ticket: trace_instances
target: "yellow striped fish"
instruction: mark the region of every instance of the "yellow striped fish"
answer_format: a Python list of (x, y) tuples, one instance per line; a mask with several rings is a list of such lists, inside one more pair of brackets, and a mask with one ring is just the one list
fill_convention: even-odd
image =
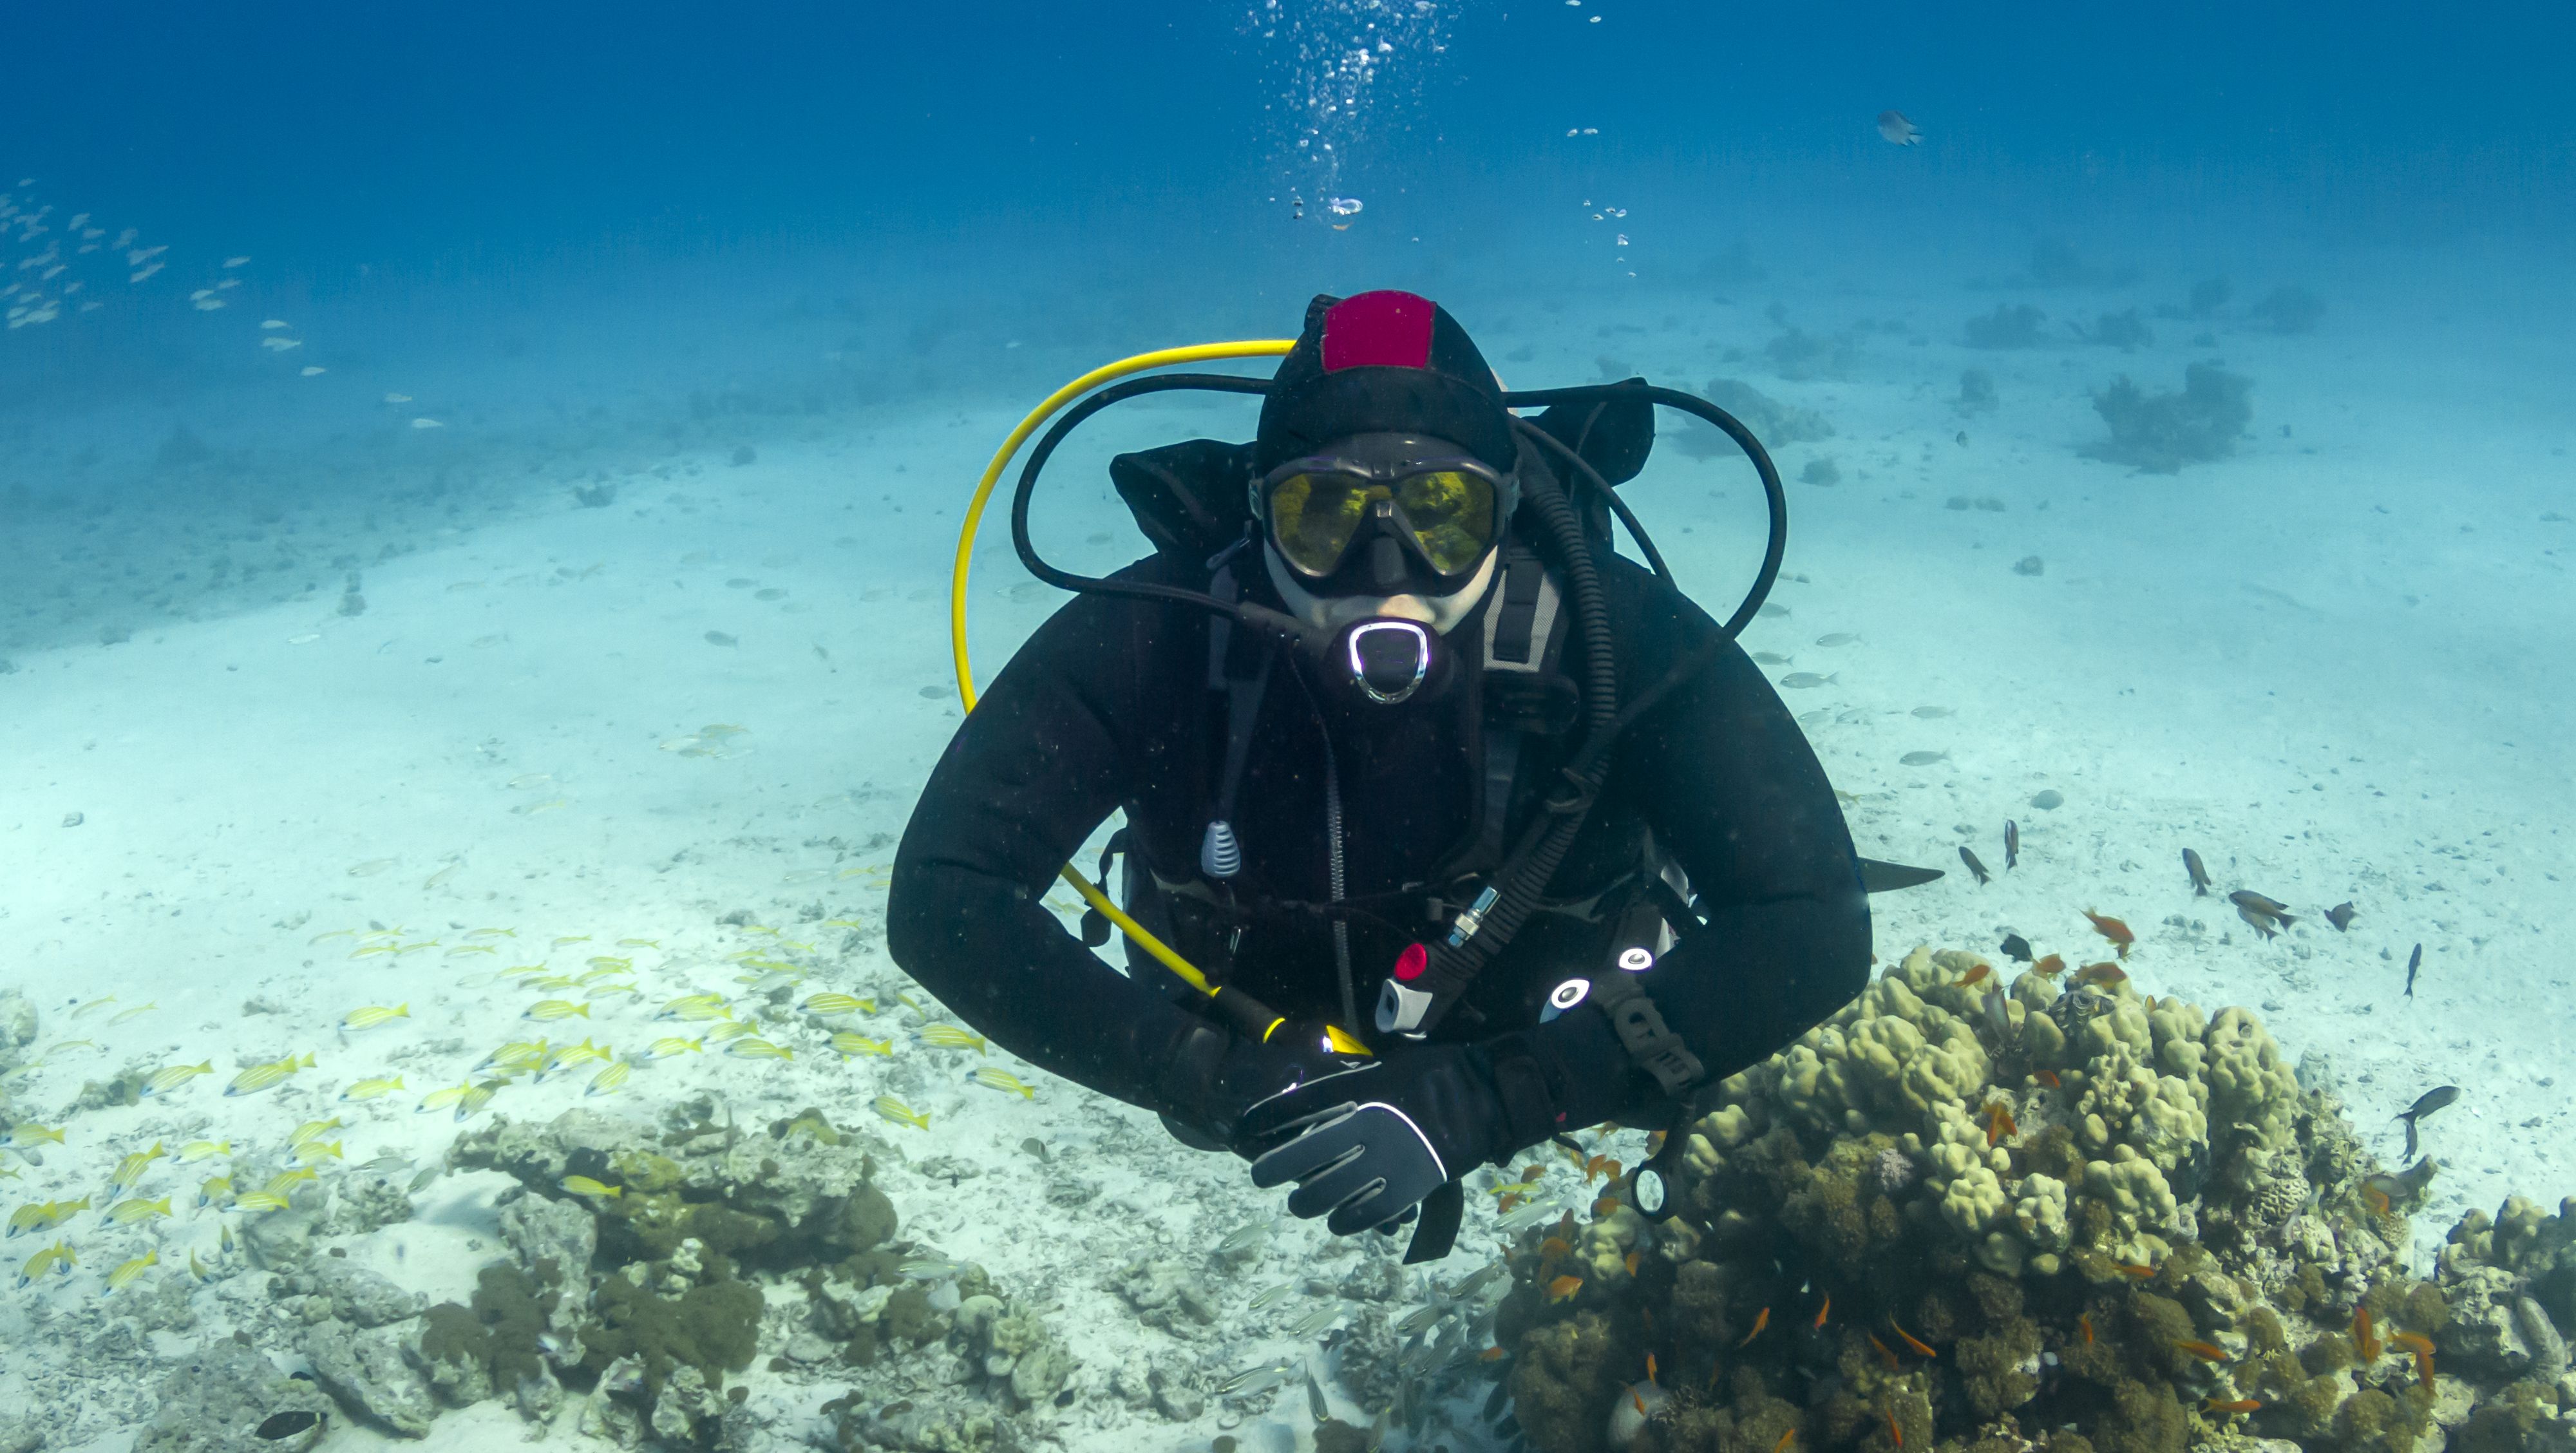
[(976, 1083), (993, 1089), (1016, 1094), (1033, 1101), (1035, 1096), (1035, 1089), (1010, 1072), (998, 1067), (989, 1066), (977, 1069), (970, 1078)]
[(119, 1226), (129, 1226), (143, 1221), (162, 1218), (171, 1214), (170, 1198), (166, 1195), (150, 1201), (137, 1197), (118, 1202), (106, 1211), (105, 1218), (109, 1223)]
[(341, 1029), (361, 1031), (384, 1025), (398, 1019), (409, 1017), (408, 1004), (405, 1002), (394, 1007), (369, 1006), (350, 1011), (341, 1021)]
[(884, 1057), (892, 1057), (895, 1045), (891, 1039), (873, 1039), (847, 1030), (831, 1035), (830, 1047), (845, 1057), (850, 1057), (863, 1054)]
[(364, 1079), (349, 1086), (339, 1098), (344, 1101), (366, 1101), (405, 1087), (402, 1075)]
[(187, 1143), (178, 1154), (180, 1163), (191, 1163), (211, 1158), (230, 1155), (231, 1150), (230, 1141), (200, 1140)]
[(795, 1058), (793, 1050), (779, 1046), (765, 1039), (754, 1037), (742, 1037), (734, 1040), (727, 1045), (726, 1052), (734, 1057), (791, 1061)]
[(77, 1254), (66, 1242), (59, 1240), (51, 1246), (34, 1254), (22, 1267), (18, 1285), (24, 1287), (50, 1271), (67, 1275), (77, 1261)]
[(276, 1061), (251, 1066), (237, 1073), (225, 1092), (228, 1097), (252, 1094), (272, 1087), (301, 1070), (314, 1067), (315, 1056), (309, 1052), (298, 1059), (293, 1054)]
[(809, 996), (800, 1006), (804, 1013), (819, 1017), (836, 1017), (856, 1013), (875, 1014), (876, 1004), (872, 998), (861, 998), (847, 993), (835, 992), (823, 992)]
[(935, 1023), (923, 1027), (919, 1032), (922, 1042), (937, 1047), (955, 1049), (972, 1049), (980, 1055), (986, 1052), (987, 1040), (983, 1037), (958, 1026), (944, 1023)]
[(683, 1053), (702, 1053), (703, 1039), (687, 1039), (676, 1036), (667, 1036), (654, 1041), (647, 1051), (647, 1059), (668, 1059)]
[(931, 1115), (927, 1112), (916, 1111), (902, 1101), (891, 1096), (879, 1096), (873, 1102), (872, 1108), (883, 1118), (898, 1123), (907, 1124), (924, 1131), (930, 1130)]
[(148, 1096), (164, 1094), (198, 1076), (212, 1073), (211, 1058), (196, 1065), (171, 1065), (156, 1071), (147, 1078), (141, 1093)]
[(110, 1295), (130, 1284), (142, 1275), (145, 1271), (160, 1263), (156, 1248), (123, 1263), (107, 1274), (103, 1295)]
[(550, 999), (538, 1002), (526, 1010), (523, 1017), (540, 1022), (549, 1022), (575, 1016), (590, 1018), (590, 1010), (588, 1004), (577, 1004), (559, 999)]
[(617, 1060), (605, 1066), (593, 1076), (585, 1091), (586, 1095), (601, 1095), (613, 1093), (623, 1086), (631, 1075), (633, 1060)]

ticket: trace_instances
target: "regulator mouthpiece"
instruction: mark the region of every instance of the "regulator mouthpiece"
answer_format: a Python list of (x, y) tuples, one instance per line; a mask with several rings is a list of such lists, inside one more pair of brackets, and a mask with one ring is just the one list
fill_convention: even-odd
[(1426, 626), (1408, 619), (1372, 619), (1355, 624), (1345, 635), (1343, 653), (1350, 676), (1371, 701), (1381, 704), (1396, 704), (1407, 700), (1421, 687), (1429, 673), (1432, 659), (1432, 635)]

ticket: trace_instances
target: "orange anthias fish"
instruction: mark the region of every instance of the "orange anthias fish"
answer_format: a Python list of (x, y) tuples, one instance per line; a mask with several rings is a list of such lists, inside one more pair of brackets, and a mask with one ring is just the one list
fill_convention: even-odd
[(2429, 1339), (2419, 1334), (2401, 1331), (2390, 1334), (2389, 1342), (2411, 1353), (2415, 1359), (2421, 1384), (2428, 1392), (2434, 1388), (2434, 1348)]
[(1873, 1334), (1865, 1334), (1866, 1338), (1874, 1349), (1879, 1353), (1889, 1370), (1896, 1370), (1900, 1365), (1899, 1360), (1893, 1352)]
[(1542, 1259), (1548, 1261), (1558, 1260), (1571, 1252), (1570, 1244), (1562, 1238), (1552, 1236), (1544, 1239), (1540, 1244), (1539, 1251)]
[(2047, 1088), (2057, 1089), (2062, 1087), (2062, 1080), (2054, 1070), (2042, 1067), (2034, 1071), (2033, 1076), (2038, 1083)]
[(1605, 1196), (1597, 1199), (1593, 1204), (1592, 1213), (1596, 1220), (1604, 1219), (1616, 1213), (1625, 1204), (1614, 1196)]
[(1988, 1104), (1983, 1111), (1987, 1142), (1990, 1148), (2004, 1139), (2017, 1133), (2017, 1124), (2006, 1105), (2000, 1100)]
[(1738, 1348), (1748, 1345), (1766, 1329), (1771, 1309), (1766, 1305), (1760, 1309), (1751, 1330), (1737, 1343)]
[(2172, 1344), (2176, 1349), (2201, 1360), (2214, 1363), (2221, 1363), (2229, 1360), (2229, 1354), (2222, 1348), (2204, 1341), (2178, 1339)]
[(2374, 1333), (2372, 1319), (2366, 1307), (2356, 1308), (2352, 1329), (2352, 1334), (2357, 1350), (2365, 1362), (2375, 1361), (2381, 1355), (2382, 1345)]
[(2134, 934), (2126, 924), (2119, 919), (2105, 916), (2088, 909), (2083, 911), (2095, 930), (2114, 945), (2119, 958), (2125, 959), (2128, 949), (2134, 942)]
[(1797, 1429), (1793, 1427), (1784, 1432), (1775, 1443), (1772, 1453), (1784, 1453), (1796, 1441)]
[(2158, 1269), (2151, 1265), (2132, 1263), (2115, 1263), (2115, 1268), (2124, 1275), (2136, 1280), (2152, 1280), (2158, 1273)]
[(2083, 1344), (2089, 1346), (2094, 1342), (2094, 1332), (2089, 1319), (2089, 1314), (2079, 1314), (2079, 1330)]
[(1891, 1330), (1916, 1353), (1928, 1358), (1937, 1357), (1936, 1350), (1913, 1336), (1890, 1318), (1888, 1324)]
[(2129, 977), (2114, 963), (2108, 960), (2084, 966), (2073, 975), (2072, 982), (2080, 986), (2102, 986), (2113, 985), (2124, 981)]
[(1547, 1285), (1544, 1298), (1550, 1303), (1559, 1302), (1570, 1298), (1580, 1291), (1583, 1285), (1582, 1278), (1571, 1275), (1564, 1275), (1556, 1278)]
[(1813, 1320), (1812, 1329), (1816, 1331), (1821, 1331), (1827, 1322), (1831, 1306), (1831, 1295), (1827, 1294)]
[(1891, 1410), (1882, 1408), (1882, 1416), (1894, 1447), (1900, 1449), (1904, 1446), (1904, 1441), (1902, 1431)]
[(2061, 955), (2053, 953), (2033, 963), (2031, 972), (2047, 977), (2052, 977), (2065, 969), (2065, 961)]
[(1958, 987), (1970, 987), (1984, 980), (1991, 972), (1991, 966), (1981, 961), (1975, 964), (1957, 981)]
[(1637, 1274), (1641, 1261), (1641, 1252), (1633, 1250), (1627, 1253), (1623, 1263), (1625, 1270), (1632, 1278)]
[(2249, 1414), (2261, 1409), (2264, 1405), (2260, 1400), (2251, 1398), (2227, 1400), (2212, 1397), (2206, 1401), (2205, 1406), (2208, 1411), (2233, 1415)]

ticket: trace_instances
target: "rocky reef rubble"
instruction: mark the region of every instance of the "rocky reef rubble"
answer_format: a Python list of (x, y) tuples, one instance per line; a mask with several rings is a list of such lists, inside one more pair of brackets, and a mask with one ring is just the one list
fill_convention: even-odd
[(337, 1420), (404, 1437), (425, 1437), (442, 1411), (496, 1400), (555, 1435), (577, 1430), (628, 1448), (740, 1449), (794, 1443), (938, 1451), (1015, 1447), (1058, 1406), (1077, 1363), (1045, 1321), (1004, 1295), (981, 1269), (899, 1238), (896, 1209), (874, 1182), (882, 1143), (836, 1127), (814, 1110), (760, 1126), (735, 1125), (701, 1097), (652, 1126), (574, 1110), (542, 1124), (500, 1120), (460, 1137), (447, 1156), (452, 1169), (502, 1172), (517, 1183), (498, 1196), (499, 1251), (464, 1300), (430, 1303), (320, 1242), (328, 1228), (302, 1211), (275, 1213), (248, 1248), (263, 1272), (234, 1276), (216, 1288), (233, 1327), (168, 1366), (158, 1409), (134, 1446), (143, 1453), (214, 1453), (307, 1446)]
[(683, 1107), (658, 1131), (576, 1110), (541, 1125), (502, 1121), (458, 1141), (452, 1164), (509, 1173), (523, 1192), (501, 1211), (513, 1256), (484, 1270), (471, 1303), (428, 1307), (404, 1362), (449, 1405), (502, 1397), (534, 1421), (577, 1399), (581, 1431), (631, 1447), (745, 1447), (766, 1423), (740, 1375), (754, 1367), (801, 1382), (848, 1382), (823, 1412), (844, 1445), (948, 1450), (1006, 1444), (1015, 1414), (1051, 1404), (1069, 1379), (1075, 1359), (1034, 1314), (1004, 1298), (982, 1270), (897, 1239), (897, 1212), (873, 1181), (879, 1141), (837, 1128), (813, 1110), (757, 1128), (720, 1121), (704, 1099)]
[(1650, 1222), (1626, 1189), (1595, 1204), (1591, 1220), (1526, 1229), (1511, 1257), (1516, 1283), (1497, 1320), (1513, 1428), (1544, 1453), (1795, 1450), (2166, 1453), (2197, 1447), (2481, 1453), (2576, 1449), (2576, 1379), (2567, 1375), (2567, 1334), (2576, 1324), (2576, 1200), (2549, 1217), (2523, 1201), (2461, 1221), (2429, 1279), (2406, 1267), (2407, 1219), (2435, 1166), (2390, 1175), (2372, 1162), (2328, 1094), (2302, 1085), (2252, 1014), (2139, 995), (2115, 963), (2005, 976), (1984, 956), (1917, 949), (1838, 1014), (1774, 1058), (1725, 1080), (1679, 1128), (1672, 1218)]

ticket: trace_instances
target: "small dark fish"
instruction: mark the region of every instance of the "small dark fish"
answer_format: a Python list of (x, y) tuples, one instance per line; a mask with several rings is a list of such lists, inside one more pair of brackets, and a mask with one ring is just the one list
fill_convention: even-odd
[(2194, 849), (2186, 848), (2182, 850), (2183, 860), (2195, 891), (2195, 896), (2207, 896), (2212, 882), (2201, 859)]
[(1920, 146), (1923, 134), (1920, 129), (1900, 112), (1892, 109), (1880, 113), (1876, 122), (1876, 128), (1883, 139), (1892, 144), (1904, 146)]
[(1962, 845), (1958, 851), (1963, 862), (1981, 887), (1987, 884), (1990, 876), (1988, 871), (1972, 850)]
[(2412, 997), (2416, 979), (2422, 961), (2423, 953), (2422, 945), (2418, 942), (2414, 947), (2408, 963), (2404, 993), (2406, 997)]
[(2357, 915), (2357, 910), (2350, 900), (2329, 909), (2325, 915), (2332, 926), (2339, 932), (2345, 931)]
[(2034, 956), (2028, 941), (2018, 934), (2006, 934), (2000, 946), (2001, 951), (2016, 962), (2028, 963), (2033, 961)]
[(2229, 895), (2240, 916), (2267, 939), (2277, 935), (2280, 930), (2294, 924), (2297, 919), (2286, 911), (2287, 906), (2251, 890), (2240, 890)]
[(2017, 821), (2008, 819), (2004, 829), (2004, 840), (2008, 871), (2017, 866), (2019, 837)]
[(2394, 1117), (2406, 1125), (2406, 1156), (2411, 1159), (2417, 1154), (2417, 1121), (2454, 1103), (2462, 1093), (2458, 1086), (2445, 1085), (2426, 1092), (2408, 1110)]
[(301, 1410), (276, 1413), (264, 1420), (253, 1430), (256, 1437), (270, 1441), (285, 1439), (313, 1428), (321, 1419), (318, 1413)]

